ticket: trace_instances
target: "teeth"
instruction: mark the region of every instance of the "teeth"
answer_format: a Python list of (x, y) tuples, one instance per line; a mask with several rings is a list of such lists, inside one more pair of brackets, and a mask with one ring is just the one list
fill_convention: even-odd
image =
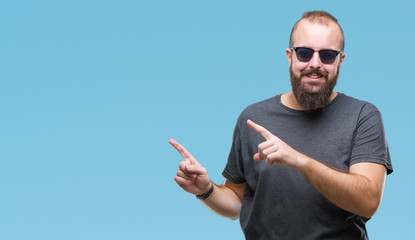
[(315, 79), (319, 78), (321, 76), (317, 75), (313, 75), (315, 74), (311, 75), (308, 75), (308, 77)]

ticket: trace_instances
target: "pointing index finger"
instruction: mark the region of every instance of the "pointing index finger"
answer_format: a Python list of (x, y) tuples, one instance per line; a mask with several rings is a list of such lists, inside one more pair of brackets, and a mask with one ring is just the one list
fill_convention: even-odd
[(193, 156), (187, 151), (187, 149), (183, 147), (183, 146), (173, 139), (170, 139), (169, 142), (182, 156), (188, 163), (193, 164), (195, 163)]
[(259, 125), (248, 119), (247, 122), (248, 126), (250, 127), (260, 134), (267, 140), (268, 140), (274, 136), (274, 135), (265, 128)]

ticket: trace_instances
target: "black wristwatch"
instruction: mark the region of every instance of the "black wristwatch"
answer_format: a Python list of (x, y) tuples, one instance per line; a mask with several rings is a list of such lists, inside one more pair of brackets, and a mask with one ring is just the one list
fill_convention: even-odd
[(208, 198), (210, 196), (214, 189), (214, 185), (215, 184), (211, 183), (211, 188), (205, 193), (200, 195), (196, 195), (196, 198), (200, 200), (204, 200)]

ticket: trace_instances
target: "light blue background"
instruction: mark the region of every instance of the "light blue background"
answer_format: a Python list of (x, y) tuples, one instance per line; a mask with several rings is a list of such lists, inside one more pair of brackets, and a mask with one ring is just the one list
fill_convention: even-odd
[(44, 240), (89, 239), (243, 239), (239, 223), (214, 215), (191, 195), (183, 191), (172, 181), (181, 157), (168, 143), (169, 138), (175, 138), (190, 150), (208, 170), (212, 179), (219, 184), (224, 180), (221, 174), (229, 152), (234, 125), (239, 114), (247, 105), (290, 90), (288, 67), (285, 52), (291, 27), (305, 10), (325, 10), (337, 17), (345, 32), (347, 53), (336, 90), (373, 103), (382, 111), (395, 172), (388, 177), (383, 203), (375, 216), (367, 225), (371, 239), (411, 239), (413, 231), (414, 167), (413, 150), (414, 124), (413, 101), (414, 81), (414, 29), (413, 4), (408, 1), (204, 1), (18, 1), (2, 1), (0, 8), (0, 239), (40, 239)]

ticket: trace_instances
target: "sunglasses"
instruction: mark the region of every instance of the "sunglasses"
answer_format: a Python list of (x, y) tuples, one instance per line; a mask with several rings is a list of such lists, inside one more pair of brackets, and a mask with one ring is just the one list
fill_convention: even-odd
[(304, 47), (292, 47), (288, 49), (290, 49), (295, 51), (297, 56), (297, 59), (302, 62), (309, 62), (312, 58), (314, 54), (314, 52), (318, 52), (321, 62), (325, 64), (332, 64), (335, 60), (338, 54), (344, 53), (342, 51), (328, 50), (330, 49), (315, 50), (310, 48)]

